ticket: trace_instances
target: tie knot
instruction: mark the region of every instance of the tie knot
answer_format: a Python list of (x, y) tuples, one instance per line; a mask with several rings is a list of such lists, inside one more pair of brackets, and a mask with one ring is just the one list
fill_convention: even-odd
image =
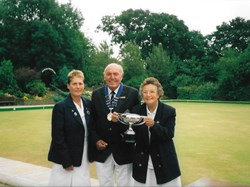
[(113, 100), (115, 93), (114, 91), (111, 91), (111, 100)]

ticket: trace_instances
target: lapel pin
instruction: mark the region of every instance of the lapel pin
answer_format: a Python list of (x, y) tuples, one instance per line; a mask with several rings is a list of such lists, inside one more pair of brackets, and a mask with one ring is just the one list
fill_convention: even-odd
[(87, 109), (86, 112), (89, 116), (90, 112), (89, 109), (88, 111)]

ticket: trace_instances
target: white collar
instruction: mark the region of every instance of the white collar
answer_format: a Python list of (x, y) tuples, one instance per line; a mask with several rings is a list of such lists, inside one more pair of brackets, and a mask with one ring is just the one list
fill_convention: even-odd
[(80, 109), (84, 107), (83, 104), (82, 99), (80, 99), (81, 103), (81, 105), (80, 107), (77, 103), (73, 101), (73, 102), (78, 110), (79, 109)]
[(155, 115), (158, 107), (158, 103), (157, 101), (157, 105), (154, 111), (152, 112), (151, 113), (147, 105), (146, 106), (147, 114), (151, 115)]
[[(119, 89), (120, 85), (119, 85), (117, 89), (113, 90), (115, 93), (116, 95)], [(108, 92), (110, 96), (112, 90), (109, 88), (108, 87)]]

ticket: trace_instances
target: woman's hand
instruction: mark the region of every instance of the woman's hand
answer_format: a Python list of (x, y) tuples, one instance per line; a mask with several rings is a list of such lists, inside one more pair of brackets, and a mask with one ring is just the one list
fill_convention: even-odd
[(153, 119), (149, 117), (145, 116), (144, 119), (145, 125), (147, 125), (149, 127), (153, 127), (155, 123)]

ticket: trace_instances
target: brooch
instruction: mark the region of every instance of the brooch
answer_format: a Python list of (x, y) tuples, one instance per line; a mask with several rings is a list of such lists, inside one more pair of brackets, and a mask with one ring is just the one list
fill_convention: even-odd
[(89, 116), (90, 115), (90, 111), (88, 110), (86, 110), (86, 112)]
[(75, 116), (77, 116), (77, 112), (75, 112), (72, 108), (72, 114), (73, 112)]

